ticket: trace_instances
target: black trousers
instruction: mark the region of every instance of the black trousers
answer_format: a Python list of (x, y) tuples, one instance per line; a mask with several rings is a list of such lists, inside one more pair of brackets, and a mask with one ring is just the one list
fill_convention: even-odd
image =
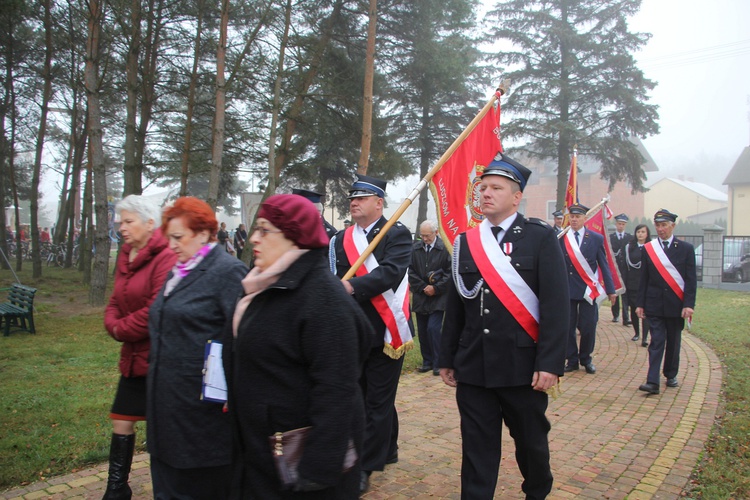
[(648, 347), (649, 359), (649, 366), (647, 382), (659, 385), (659, 374), (663, 357), (664, 362), (663, 375), (667, 378), (673, 378), (677, 376), (679, 367), (679, 357), (681, 346), (681, 333), (684, 327), (684, 319), (679, 317), (658, 317), (648, 316), (652, 340)]
[(621, 296), (617, 296), (611, 307), (611, 311), (614, 318), (618, 317), (620, 313), (620, 304), (622, 300), (622, 318), (623, 324), (630, 322), (631, 317), (635, 319), (636, 316), (629, 313), (627, 306), (628, 302), (627, 293), (623, 293)]
[(360, 380), (365, 406), (365, 428), (363, 450), (361, 461), (363, 471), (382, 471), (388, 457), (396, 453), (398, 433), (398, 417), (395, 407), (396, 394), (404, 359), (403, 356), (396, 361), (385, 354), (381, 345), (371, 350), (366, 360)]
[(549, 399), (546, 393), (533, 390), (530, 385), (526, 386), (501, 388), (488, 388), (458, 383), (456, 395), (461, 421), (462, 449), (461, 498), (465, 500), (491, 500), (494, 496), (501, 459), (501, 442), (503, 421), (507, 426), (515, 444), (518, 467), (524, 478), (522, 489), (528, 499), (544, 499), (552, 489), (553, 479), (550, 467), (550, 457), (548, 441), (548, 433), (551, 427), (545, 415)]
[[(569, 364), (577, 364), (588, 365), (592, 360), (592, 355), (595, 345), (596, 326), (598, 319), (598, 303), (589, 304), (586, 300), (570, 300), (570, 318), (568, 338), (568, 345), (566, 358)], [(576, 337), (576, 329), (580, 331), (581, 336), (579, 349)]]

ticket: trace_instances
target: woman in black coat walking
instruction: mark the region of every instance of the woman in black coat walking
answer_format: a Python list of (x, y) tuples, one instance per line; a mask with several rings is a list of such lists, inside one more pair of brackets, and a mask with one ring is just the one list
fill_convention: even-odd
[(149, 322), (151, 345), (147, 383), (147, 446), (150, 454), (154, 499), (219, 499), (228, 497), (232, 472), (232, 450), (230, 421), (222, 403), (202, 399), (204, 358), (207, 342), (221, 341), (225, 329), (230, 324), (236, 302), (241, 292), (241, 280), (247, 270), (245, 265), (225, 252), (215, 241), (218, 225), (213, 210), (203, 201), (190, 197), (182, 197), (164, 211), (162, 229), (177, 257), (177, 263), (150, 309)]
[[(364, 410), (358, 381), (365, 354), (374, 334), (364, 314), (326, 265), (328, 239), (315, 206), (307, 199), (294, 195), (275, 195), (261, 205), (255, 227), (250, 235), (256, 265), (242, 282), (245, 294), (238, 304), (234, 315), (231, 354), (225, 353), (225, 364), (229, 386), (228, 405), (238, 448), (234, 498), (270, 499), (293, 498), (318, 499), (353, 499), (359, 497), (359, 462), (345, 466), (345, 456), (351, 442), (360, 456), (364, 422)], [(273, 459), (269, 436), (304, 427), (310, 427), (298, 467), (298, 476), (294, 484), (285, 487), (280, 480)]]
[(626, 268), (625, 282), (626, 288), (630, 293), (627, 293), (628, 302), (634, 330), (635, 334), (631, 340), (638, 341), (641, 337), (641, 329), (639, 323), (642, 323), (642, 340), (641, 344), (644, 348), (648, 346), (647, 339), (649, 328), (649, 324), (647, 319), (638, 320), (638, 318), (635, 314), (637, 294), (641, 278), (643, 257), (643, 245), (651, 240), (649, 227), (643, 224), (639, 224), (636, 228), (635, 233), (635, 238), (628, 243), (625, 248)]

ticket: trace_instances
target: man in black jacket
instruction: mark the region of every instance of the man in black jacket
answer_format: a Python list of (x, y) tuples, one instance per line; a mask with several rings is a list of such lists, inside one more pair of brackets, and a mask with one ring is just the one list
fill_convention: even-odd
[(661, 208), (654, 216), (654, 222), (658, 238), (644, 245), (642, 274), (636, 304), (636, 313), (639, 318), (647, 317), (652, 338), (648, 348), (649, 356), (649, 366), (646, 384), (641, 385), (639, 389), (650, 394), (659, 394), (660, 390), (659, 382), (662, 357), (664, 360), (663, 374), (667, 378), (666, 387), (675, 387), (679, 385), (677, 378), (681, 343), (681, 334), (686, 319), (690, 321), (693, 314), (696, 300), (697, 282), (694, 247), (688, 242), (675, 238), (673, 234), (677, 215)]
[(530, 171), (503, 154), (498, 154), (482, 174), (480, 190), (481, 208), (485, 218), (480, 225), (457, 237), (454, 243), (453, 273), (455, 282), (448, 292), (440, 356), (440, 374), (446, 384), (456, 388), (456, 398), (461, 418), (462, 451), (461, 496), (468, 499), (491, 499), (494, 495), (501, 457), (502, 423), (506, 424), (515, 442), (517, 464), (524, 478), (522, 489), (528, 499), (543, 499), (550, 491), (553, 483), (548, 442), (549, 422), (545, 415), (548, 402), (547, 390), (556, 385), (564, 367), (568, 318), (568, 293), (563, 256), (553, 229), (545, 221), (525, 218), (517, 212)]
[(323, 226), (329, 239), (333, 237), (338, 230), (323, 217), (323, 206), (322, 202), (323, 194), (304, 189), (294, 188), (291, 193), (308, 199), (314, 204), (320, 213)]
[[(366, 417), (366, 427), (361, 462), (363, 470), (360, 485), (361, 492), (368, 490), (371, 471), (383, 471), (385, 464), (398, 462), (398, 418), (395, 407), (395, 399), (405, 351), (413, 346), (410, 317), (407, 270), (411, 261), (411, 232), (397, 221), (384, 236), (372, 253), (351, 279), (342, 282), (347, 292), (353, 296), (365, 313), (376, 332), (376, 343), (372, 346), (366, 359), (360, 381), (364, 398)], [(331, 240), (331, 269), (342, 278), (388, 221), (383, 215), (386, 181), (358, 174), (349, 192), (351, 219), (355, 224), (339, 232)]]
[(450, 269), (451, 257), (437, 233), (437, 224), (431, 220), (426, 220), (420, 226), (420, 239), (415, 242), (413, 246), (411, 265), (409, 269), (409, 282), (412, 295), (412, 312), (415, 313), (422, 357), (422, 365), (417, 372), (424, 373), (432, 370), (435, 376), (439, 375), (438, 361), (439, 357), (440, 340), (445, 304), (445, 294), (450, 284)]
[[(620, 276), (624, 277), (627, 270), (627, 266), (625, 256), (625, 248), (634, 236), (624, 231), (629, 219), (626, 214), (622, 213), (615, 216), (616, 231), (610, 234), (610, 242)], [(622, 302), (622, 317), (624, 326), (628, 326), (631, 324), (626, 294), (631, 291), (627, 291), (620, 296), (617, 296), (612, 304), (611, 309), (613, 317), (612, 322), (618, 322)], [(616, 271), (612, 269), (612, 275)], [(637, 293), (634, 289), (631, 293)]]

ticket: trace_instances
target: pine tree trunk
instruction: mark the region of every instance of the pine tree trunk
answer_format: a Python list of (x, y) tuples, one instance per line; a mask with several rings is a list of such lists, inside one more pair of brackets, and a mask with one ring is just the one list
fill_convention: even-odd
[(226, 99), (225, 76), (225, 65), (229, 8), (229, 0), (222, 0), (220, 36), (217, 54), (216, 97), (216, 105), (213, 131), (212, 154), (212, 162), (210, 171), (207, 202), (216, 211), (218, 199), (220, 176), (222, 168), (222, 159), (225, 134), (225, 109)]
[(109, 253), (107, 197), (106, 174), (104, 160), (102, 129), (98, 82), (99, 46), (103, 8), (100, 0), (89, 0), (89, 10), (87, 50), (85, 73), (85, 83), (88, 100), (89, 124), (88, 130), (89, 144), (89, 163), (93, 179), (94, 203), (96, 218), (96, 224), (94, 234), (94, 241), (96, 248), (92, 270), (89, 303), (93, 306), (99, 306), (104, 305), (107, 284), (109, 275), (108, 270)]
[(372, 136), (373, 85), (376, 34), (377, 16), (377, 0), (370, 0), (369, 11), (368, 38), (366, 52), (366, 62), (364, 80), (363, 111), (363, 116), (361, 146), (361, 150), (358, 165), (358, 173), (366, 175), (369, 162), (370, 151)]
[(180, 196), (188, 196), (188, 191), (187, 186), (189, 170), (191, 143), (193, 128), (193, 120), (197, 82), (198, 67), (203, 25), (204, 1), (200, 0), (198, 6), (198, 16), (196, 22), (196, 30), (194, 40), (194, 50), (193, 61), (188, 92), (184, 141), (181, 162), (181, 169)]
[(138, 102), (139, 74), (139, 59), (141, 47), (141, 0), (131, 0), (130, 35), (126, 60), (126, 109), (123, 176), (123, 196), (130, 194), (141, 194), (140, 173), (136, 163), (136, 121)]
[(276, 150), (276, 132), (281, 103), (280, 102), (280, 95), (283, 76), (284, 61), (291, 19), (291, 0), (287, 0), (285, 11), (285, 18), (284, 31), (280, 46), (278, 66), (276, 79), (274, 85), (273, 107), (269, 141), (269, 151), (268, 155), (269, 163), (269, 180), (266, 192), (266, 198), (270, 193), (274, 193), (276, 189), (276, 177), (274, 174), (274, 170)]

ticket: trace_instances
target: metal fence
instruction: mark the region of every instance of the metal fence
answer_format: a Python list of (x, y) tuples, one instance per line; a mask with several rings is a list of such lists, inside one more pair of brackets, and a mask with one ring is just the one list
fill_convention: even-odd
[(684, 236), (675, 236), (678, 238), (692, 244), (695, 250), (696, 268), (697, 280), (702, 282), (703, 276), (703, 268), (702, 264), (703, 252), (703, 243), (704, 237), (702, 236), (686, 235)]

